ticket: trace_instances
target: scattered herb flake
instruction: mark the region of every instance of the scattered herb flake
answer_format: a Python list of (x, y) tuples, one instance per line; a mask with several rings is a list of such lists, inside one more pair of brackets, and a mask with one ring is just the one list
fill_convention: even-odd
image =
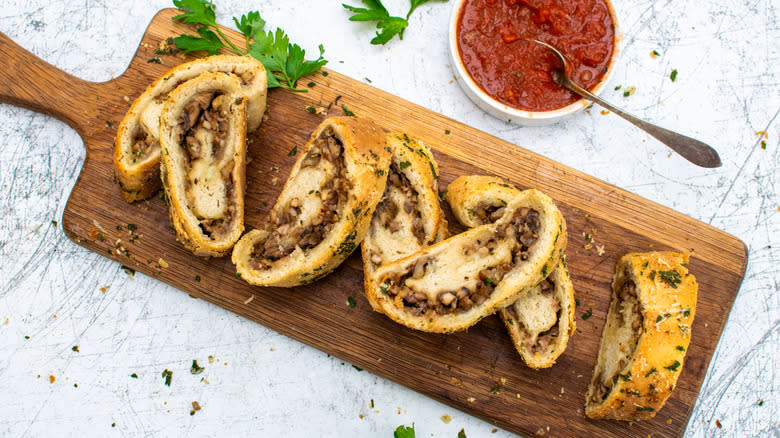
[(147, 63), (151, 63), (162, 64), (162, 62), (159, 56), (154, 56), (156, 57), (147, 60)]
[(307, 85), (307, 87), (312, 88), (316, 86), (316, 83), (312, 81), (310, 81)]
[(293, 156), (297, 154), (297, 146), (293, 146), (293, 148), (288, 152), (288, 156)]
[(668, 366), (663, 367), (671, 371), (676, 372), (681, 364), (679, 361), (675, 360), (673, 364)]
[(651, 57), (655, 58), (659, 56), (660, 56), (660, 54), (657, 50), (653, 50), (651, 53)]
[(192, 363), (191, 367), (190, 372), (194, 375), (202, 373), (205, 369), (205, 367), (203, 367), (199, 366), (197, 360), (193, 360)]
[(399, 163), (399, 167), (402, 171), (410, 166), (411, 166), (411, 162), (407, 161), (402, 161), (404, 162)]
[(356, 306), (356, 302), (353, 297), (349, 296), (347, 298), (347, 305), (351, 308), (355, 308)]
[(679, 273), (675, 270), (671, 270), (667, 271), (658, 271), (658, 274), (662, 280), (668, 284), (671, 288), (677, 289), (677, 285), (681, 283), (681, 277)]
[(75, 345), (72, 347), (72, 351), (76, 352), (80, 352), (79, 349), (78, 345)]
[(194, 279), (195, 279), (196, 282), (200, 282), (201, 281), (201, 277), (198, 275), (196, 275)]
[(676, 349), (679, 351), (684, 352), (685, 350), (686, 349), (682, 346), (678, 345), (677, 347), (676, 345)]
[(351, 366), (359, 372), (362, 372), (363, 370), (363, 369), (354, 365)]
[(451, 130), (447, 129), (445, 129), (444, 133), (446, 134), (444, 135), (449, 135), (451, 134)]
[(678, 73), (677, 69), (673, 69), (670, 74), (670, 80), (675, 83)]
[(580, 302), (579, 298), (575, 297), (575, 305), (577, 308), (580, 304)]
[(161, 374), (165, 385), (170, 387), (173, 372), (167, 369), (165, 369)]
[(138, 377), (137, 373), (133, 373), (129, 376), (134, 379), (138, 379)]
[(582, 315), (582, 319), (585, 320), (589, 319), (592, 315), (592, 309), (590, 308)]
[(315, 107), (311, 106), (306, 106), (306, 111), (312, 114), (316, 114), (317, 111)]
[(654, 408), (650, 407), (637, 407), (636, 411), (639, 412), (654, 412)]
[(345, 104), (344, 105), (342, 102), (341, 107), (344, 112), (346, 116), (354, 117), (355, 115), (355, 113), (348, 109)]

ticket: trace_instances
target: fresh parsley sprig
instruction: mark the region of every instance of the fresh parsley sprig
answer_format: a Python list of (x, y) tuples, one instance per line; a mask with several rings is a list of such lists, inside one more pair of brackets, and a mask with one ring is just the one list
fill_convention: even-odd
[(403, 40), (403, 35), (405, 30), (409, 24), (408, 20), (414, 10), (421, 5), (429, 2), (433, 0), (410, 0), (410, 7), (405, 18), (396, 16), (391, 16), (380, 0), (360, 0), (368, 7), (364, 8), (343, 4), (342, 6), (354, 14), (348, 19), (351, 21), (376, 21), (378, 30), (375, 37), (371, 40), (371, 44), (378, 45), (383, 45), (390, 41), (394, 36), (398, 35), (399, 39)]
[(246, 49), (242, 50), (226, 37), (217, 24), (214, 2), (206, 0), (173, 0), (173, 4), (183, 12), (172, 19), (197, 26), (197, 35), (181, 35), (173, 39), (174, 44), (183, 53), (204, 51), (209, 55), (217, 54), (221, 49), (227, 49), (240, 56), (251, 56), (263, 63), (267, 73), (268, 88), (282, 87), (298, 92), (304, 92), (308, 90), (295, 88), (299, 78), (318, 70), (328, 62), (324, 57), (324, 47), (319, 45), (319, 57), (315, 60), (305, 60), (305, 50), (298, 45), (290, 42), (289, 38), (282, 29), (278, 28), (273, 32), (264, 30), (266, 22), (261, 17), (258, 11), (251, 11), (239, 18), (233, 17), (236, 27), (244, 36)]

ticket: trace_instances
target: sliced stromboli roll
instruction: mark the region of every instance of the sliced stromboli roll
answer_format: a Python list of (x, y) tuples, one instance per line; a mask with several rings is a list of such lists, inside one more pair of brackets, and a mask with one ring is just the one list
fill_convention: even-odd
[(630, 421), (652, 418), (664, 404), (674, 388), (683, 366), (684, 358), (690, 342), (698, 289), (696, 280), (686, 267), (689, 258), (688, 254), (669, 252), (628, 253), (618, 260), (612, 284), (612, 297), (591, 382), (586, 397), (586, 415), (591, 418), (605, 418)]
[(241, 278), (254, 285), (291, 287), (312, 282), (328, 274), (347, 258), (363, 239), (369, 227), (373, 213), (385, 189), (390, 153), (386, 144), (386, 133), (371, 121), (353, 117), (333, 117), (327, 119), (318, 127), (304, 147), (299, 149), (299, 156), (264, 228), (247, 233), (234, 248), (232, 259)]
[[(500, 311), (503, 320), (518, 352), (529, 367), (536, 368), (546, 368), (552, 366), (560, 355), (564, 352), (570, 336), (574, 333), (576, 326), (574, 315), (575, 307), (574, 289), (565, 266), (563, 258), (557, 266), (545, 265), (542, 271), (543, 276), (550, 273), (543, 281), (518, 298), (515, 302)], [(498, 178), (485, 176), (463, 176), (458, 178), (449, 185), (446, 197), (456, 218), (465, 226), (472, 227), (494, 222), (504, 215), (507, 203), (523, 192)], [(558, 247), (565, 248), (567, 240), (564, 220), (563, 232), (557, 243)]]
[(392, 153), (387, 184), (381, 201), (377, 207), (368, 232), (361, 245), (365, 280), (379, 266), (404, 257), (443, 239), (448, 236), (447, 223), (439, 203), (438, 194), (438, 167), (429, 148), (424, 144), (411, 138), (405, 134), (391, 133), (387, 141)]
[(557, 245), (564, 232), (563, 218), (549, 197), (535, 190), (527, 190), (509, 201), (503, 216), (497, 222), (476, 227), (412, 254), (407, 257), (380, 267), (370, 276), (366, 292), (368, 299), (377, 303), (379, 310), (397, 322), (418, 330), (442, 333), (464, 330), (485, 317), (508, 305), (544, 279), (542, 272), (545, 266), (556, 266), (564, 250)]
[(198, 256), (222, 256), (230, 250), (243, 232), (246, 136), (246, 100), (241, 92), (239, 82), (235, 76), (222, 73), (206, 73), (181, 85), (170, 94), (161, 114), (161, 138), (162, 159), (161, 168), (163, 185), (169, 204), (170, 217), (179, 241)]
[(159, 144), (162, 107), (172, 91), (178, 86), (206, 72), (220, 72), (235, 75), (239, 81), (241, 94), (247, 99), (247, 126), (251, 132), (260, 125), (266, 106), (267, 76), (263, 65), (254, 58), (224, 55), (216, 55), (182, 64), (170, 70), (148, 87), (133, 103), (118, 128), (114, 152), (114, 164), (116, 181), (124, 198), (129, 202), (148, 198), (160, 189), (160, 149)]

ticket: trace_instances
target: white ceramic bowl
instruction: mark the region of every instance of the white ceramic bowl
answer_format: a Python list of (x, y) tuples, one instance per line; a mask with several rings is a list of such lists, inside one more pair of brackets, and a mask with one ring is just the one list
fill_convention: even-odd
[[(496, 118), (527, 126), (534, 126), (550, 124), (560, 120), (588, 106), (590, 102), (580, 99), (569, 105), (558, 109), (546, 111), (527, 111), (514, 108), (496, 100), (480, 88), (473, 80), (463, 64), (458, 46), (457, 35), (457, 25), (461, 9), (467, 0), (455, 0), (450, 18), (449, 35), (450, 53), (457, 80), (466, 95), (483, 110)], [(613, 6), (609, 0), (605, 0), (613, 21), (615, 39), (612, 55), (608, 64), (607, 71), (598, 84), (589, 91), (597, 95), (605, 89), (612, 75), (619, 54), (622, 37), (618, 24)]]

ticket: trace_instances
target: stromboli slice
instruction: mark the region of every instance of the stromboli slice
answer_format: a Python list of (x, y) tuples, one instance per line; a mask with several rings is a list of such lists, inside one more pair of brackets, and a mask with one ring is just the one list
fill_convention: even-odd
[(684, 357), (689, 345), (696, 304), (698, 284), (686, 267), (689, 259), (688, 254), (669, 252), (627, 253), (618, 260), (612, 284), (612, 297), (591, 382), (586, 397), (586, 415), (591, 418), (605, 418), (632, 421), (652, 418), (664, 404), (674, 388), (684, 363)]
[(114, 151), (114, 165), (116, 181), (124, 198), (129, 202), (145, 199), (154, 194), (160, 187), (160, 149), (159, 145), (160, 131), (160, 118), (163, 106), (169, 95), (176, 87), (206, 72), (220, 72), (232, 74), (238, 78), (242, 95), (247, 98), (247, 124), (249, 131), (254, 131), (260, 124), (266, 107), (267, 77), (263, 64), (253, 58), (225, 55), (216, 55), (182, 64), (170, 70), (152, 84), (135, 100), (118, 127)]
[[(542, 274), (551, 273), (543, 281), (518, 298), (515, 302), (499, 311), (517, 350), (527, 365), (533, 368), (546, 368), (552, 366), (565, 349), (569, 338), (574, 332), (576, 327), (574, 312), (576, 306), (573, 287), (563, 260), (557, 266), (545, 265)], [(456, 218), (465, 226), (472, 227), (496, 221), (503, 216), (508, 201), (523, 192), (498, 178), (485, 176), (463, 176), (458, 178), (449, 185), (446, 197)], [(557, 243), (558, 248), (565, 248), (567, 240), (564, 220), (562, 234)]]
[(405, 258), (380, 267), (370, 276), (366, 292), (369, 300), (377, 303), (380, 310), (396, 322), (421, 331), (444, 333), (463, 330), (512, 302), (543, 279), (542, 271), (544, 266), (556, 266), (563, 250), (556, 245), (564, 230), (562, 216), (549, 197), (535, 190), (527, 190), (509, 201), (504, 214), (498, 221), (473, 228), (415, 253)]
[(162, 153), (161, 176), (168, 202), (171, 220), (179, 241), (198, 256), (220, 256), (228, 253), (243, 231), (246, 136), (246, 100), (241, 92), (238, 79), (234, 76), (223, 73), (205, 73), (177, 87), (171, 94), (162, 110), (160, 136)]
[(361, 245), (365, 280), (379, 266), (404, 257), (447, 237), (448, 233), (446, 220), (440, 206), (438, 196), (438, 167), (429, 148), (424, 144), (400, 133), (390, 133), (387, 138), (387, 142), (392, 152), (387, 184), (383, 196), (374, 213), (369, 230)]
[(291, 287), (312, 282), (330, 273), (361, 243), (369, 227), (372, 215), (385, 189), (390, 153), (386, 145), (386, 133), (371, 121), (352, 117), (332, 117), (323, 121), (303, 148), (299, 148), (299, 156), (270, 214), (269, 220), (263, 229), (249, 231), (235, 246), (231, 257), (241, 278), (254, 285)]

